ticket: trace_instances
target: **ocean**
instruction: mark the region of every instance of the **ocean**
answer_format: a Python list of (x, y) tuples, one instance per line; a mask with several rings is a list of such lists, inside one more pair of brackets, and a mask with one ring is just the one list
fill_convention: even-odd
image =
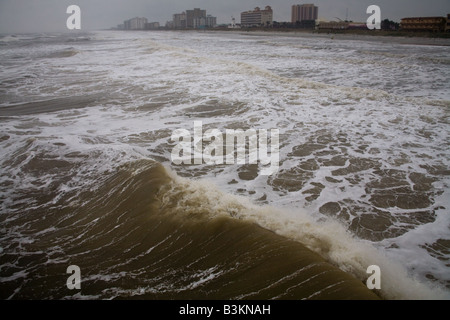
[[(439, 43), (418, 43), (391, 38), (292, 33), (179, 31), (145, 32), (98, 31), (90, 32), (0, 35), (0, 298), (5, 299), (184, 299), (282, 300), (323, 299), (450, 299), (450, 147), (450, 46)], [(223, 138), (230, 131), (268, 133), (268, 154), (276, 156), (272, 172), (264, 173), (265, 162), (250, 160), (251, 139), (239, 149), (248, 152), (242, 160)], [(367, 288), (370, 265), (380, 267), (380, 289)], [(71, 288), (69, 266), (79, 267), (80, 288)], [(209, 161), (205, 154), (219, 158), (222, 152), (236, 161)], [(177, 140), (176, 132), (185, 132), (186, 140)], [(185, 161), (173, 161), (181, 149)]]

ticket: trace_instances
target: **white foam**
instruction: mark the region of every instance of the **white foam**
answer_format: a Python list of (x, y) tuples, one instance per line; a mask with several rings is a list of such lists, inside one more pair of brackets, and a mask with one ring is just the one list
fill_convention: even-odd
[[(367, 241), (358, 240), (347, 231), (343, 225), (331, 219), (318, 221), (310, 216), (306, 210), (298, 209), (283, 210), (268, 206), (257, 206), (251, 203), (248, 199), (223, 193), (212, 183), (208, 181), (193, 181), (178, 177), (168, 169), (169, 173), (176, 182), (181, 185), (186, 199), (179, 204), (187, 214), (193, 213), (192, 208), (187, 207), (188, 204), (203, 203), (206, 212), (214, 216), (218, 215), (231, 216), (253, 222), (263, 227), (294, 240), (298, 241), (327, 259), (331, 263), (363, 280), (367, 278), (367, 268), (372, 265), (378, 265), (382, 271), (382, 279), (381, 290), (384, 297), (390, 299), (448, 299), (450, 295), (441, 289), (433, 287), (412, 277), (404, 266), (393, 258), (387, 256)], [(206, 209), (210, 206), (212, 210)]]

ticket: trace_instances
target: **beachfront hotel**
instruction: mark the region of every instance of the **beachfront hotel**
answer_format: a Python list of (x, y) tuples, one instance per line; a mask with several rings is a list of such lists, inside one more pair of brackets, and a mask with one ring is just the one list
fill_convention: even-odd
[(272, 25), (273, 23), (273, 11), (271, 7), (270, 6), (266, 6), (264, 10), (262, 10), (258, 7), (257, 7), (252, 11), (246, 11), (241, 13), (241, 26), (245, 27), (264, 26)]
[(401, 29), (405, 31), (426, 31), (441, 32), (445, 31), (447, 20), (445, 17), (409, 17), (401, 19)]

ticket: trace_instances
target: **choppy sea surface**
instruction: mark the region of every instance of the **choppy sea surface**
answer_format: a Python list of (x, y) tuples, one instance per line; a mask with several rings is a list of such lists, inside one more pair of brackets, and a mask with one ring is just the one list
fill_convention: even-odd
[[(338, 39), (327, 36), (226, 32), (135, 32), (103, 31), (89, 33), (0, 35), (0, 296), (4, 299), (373, 299), (450, 299), (450, 169), (450, 46), (407, 44), (389, 40), (365, 38)], [(176, 130), (185, 129), (195, 136), (194, 123), (202, 123), (202, 134), (208, 130), (279, 130), (279, 168), (271, 175), (261, 175), (262, 163), (174, 164), (171, 154), (178, 142), (170, 138)], [(371, 264), (381, 267), (381, 290), (370, 290), (366, 287), (367, 269)], [(76, 264), (81, 270), (81, 291), (68, 290), (66, 268)]]

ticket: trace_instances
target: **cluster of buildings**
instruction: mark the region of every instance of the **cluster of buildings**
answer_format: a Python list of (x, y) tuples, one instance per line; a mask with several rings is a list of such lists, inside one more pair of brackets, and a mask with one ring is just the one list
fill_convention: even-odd
[[(318, 15), (319, 8), (313, 4), (298, 4), (291, 7), (291, 23), (285, 22), (281, 24), (273, 21), (273, 10), (271, 6), (267, 6), (263, 9), (257, 7), (253, 10), (241, 12), (241, 24), (236, 24), (234, 17), (228, 28), (277, 27), (283, 26), (290, 28), (295, 28), (323, 30), (338, 30), (361, 29), (367, 29), (366, 22), (355, 22), (346, 20), (332, 21), (325, 21), (319, 20)], [(187, 10), (180, 13), (173, 14), (173, 20), (167, 22), (165, 27), (161, 27), (159, 22), (150, 22), (145, 18), (136, 17), (125, 21), (117, 28), (125, 30), (151, 30), (164, 28), (165, 29), (194, 29), (213, 28), (217, 27), (217, 18), (206, 13), (205, 9), (195, 8), (192, 10)], [(401, 24), (395, 23), (401, 30), (408, 31), (428, 31), (439, 32), (450, 31), (450, 13), (445, 17), (413, 17), (401, 19)], [(392, 25), (387, 25), (384, 29), (393, 29)]]
[(123, 30), (152, 30), (159, 29), (160, 26), (159, 22), (151, 22), (149, 23), (147, 18), (140, 17), (136, 17), (125, 21), (123, 22), (125, 23), (118, 25), (118, 29)]
[[(293, 28), (325, 30), (353, 30), (358, 29), (363, 30), (367, 30), (366, 22), (355, 22), (346, 20), (332, 21), (325, 21), (319, 20), (318, 15), (319, 8), (313, 4), (299, 4), (291, 6), (291, 22), (283, 24)], [(399, 26), (402, 31), (415, 31), (419, 32), (428, 31), (439, 32), (450, 31), (450, 14), (447, 14), (447, 17), (422, 17), (402, 18)], [(270, 6), (266, 6), (264, 10), (257, 7), (252, 11), (246, 11), (241, 13), (241, 27), (263, 27), (274, 26), (273, 15), (273, 11)], [(388, 29), (393, 29), (392, 24), (388, 24), (383, 28)]]
[(181, 13), (173, 14), (173, 20), (166, 23), (166, 29), (194, 29), (213, 28), (217, 26), (217, 18), (211, 15), (207, 15), (206, 11), (199, 8), (195, 8), (192, 10), (187, 10)]
[[(258, 7), (251, 11), (246, 11), (241, 13), (241, 27), (265, 27), (274, 25), (273, 16), (273, 11), (270, 6), (266, 6), (263, 10)], [(314, 28), (316, 24), (316, 20), (318, 19), (318, 7), (313, 4), (304, 4), (300, 5), (293, 5), (292, 8), (291, 19), (291, 23), (298, 26), (301, 25), (308, 26)]]
[[(318, 7), (313, 4), (304, 4), (302, 5), (292, 5), (291, 20), (292, 26), (303, 28), (324, 30), (346, 30), (359, 29), (363, 30), (367, 29), (366, 22), (355, 22), (346, 20), (332, 21), (318, 21)], [(398, 26), (401, 30), (405, 31), (428, 32), (426, 31), (441, 32), (450, 31), (450, 14), (447, 14), (447, 17), (417, 17), (403, 18)], [(384, 26), (382, 21), (382, 29), (393, 29), (391, 21), (387, 20), (387, 25)]]

